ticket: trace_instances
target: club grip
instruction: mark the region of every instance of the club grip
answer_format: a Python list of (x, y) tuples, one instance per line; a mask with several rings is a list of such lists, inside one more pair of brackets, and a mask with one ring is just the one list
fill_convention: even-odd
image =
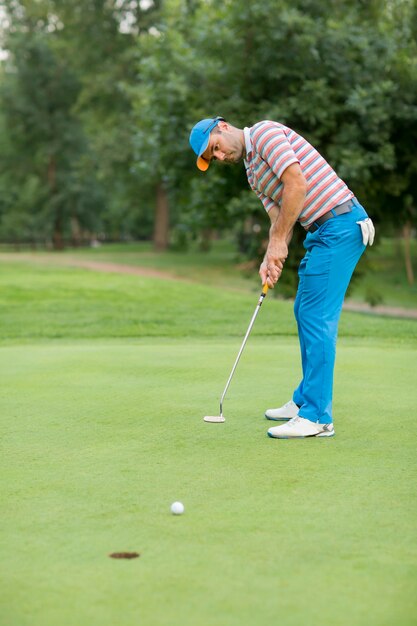
[(266, 283), (263, 285), (262, 294), (266, 295), (268, 291), (269, 288), (267, 283)]

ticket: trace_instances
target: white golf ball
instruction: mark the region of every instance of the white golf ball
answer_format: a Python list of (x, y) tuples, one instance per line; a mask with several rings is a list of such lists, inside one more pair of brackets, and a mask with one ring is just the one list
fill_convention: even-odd
[(175, 515), (179, 515), (183, 514), (185, 509), (184, 505), (180, 502), (176, 501), (177, 502), (172, 503), (171, 508), (171, 512)]

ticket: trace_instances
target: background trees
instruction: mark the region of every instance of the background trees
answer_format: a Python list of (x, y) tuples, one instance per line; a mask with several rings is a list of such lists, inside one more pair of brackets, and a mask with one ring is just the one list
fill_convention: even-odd
[(189, 129), (197, 119), (219, 113), (239, 127), (267, 118), (283, 121), (312, 140), (366, 205), (379, 224), (379, 232), (400, 227), (408, 237), (416, 225), (417, 65), (417, 9), (414, 0), (357, 1), (349, 0), (268, 0), (249, 2), (225, 0), (86, 0), (9, 0), (1, 3), (3, 59), (0, 76), (0, 239), (52, 240), (56, 248), (85, 234), (107, 238), (153, 238), (158, 250), (196, 236), (207, 246), (212, 229), (235, 229), (241, 249), (261, 247), (268, 222), (252, 196), (241, 168), (213, 167), (204, 175), (197, 172), (188, 142)]

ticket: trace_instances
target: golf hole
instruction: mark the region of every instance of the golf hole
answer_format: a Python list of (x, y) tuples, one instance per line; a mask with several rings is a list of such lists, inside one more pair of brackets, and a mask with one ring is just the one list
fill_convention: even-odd
[(136, 552), (117, 552), (109, 554), (109, 557), (115, 559), (132, 559), (137, 558), (141, 555), (140, 554)]

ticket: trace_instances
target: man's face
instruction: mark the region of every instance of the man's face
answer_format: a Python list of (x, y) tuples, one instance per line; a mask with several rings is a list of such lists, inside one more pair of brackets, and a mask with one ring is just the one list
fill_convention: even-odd
[[(202, 157), (208, 161), (215, 160), (223, 161), (227, 163), (236, 163), (243, 159), (245, 155), (245, 145), (238, 133), (225, 122), (220, 122), (215, 130), (211, 132), (208, 146)], [(215, 132), (217, 129), (221, 132)]]

